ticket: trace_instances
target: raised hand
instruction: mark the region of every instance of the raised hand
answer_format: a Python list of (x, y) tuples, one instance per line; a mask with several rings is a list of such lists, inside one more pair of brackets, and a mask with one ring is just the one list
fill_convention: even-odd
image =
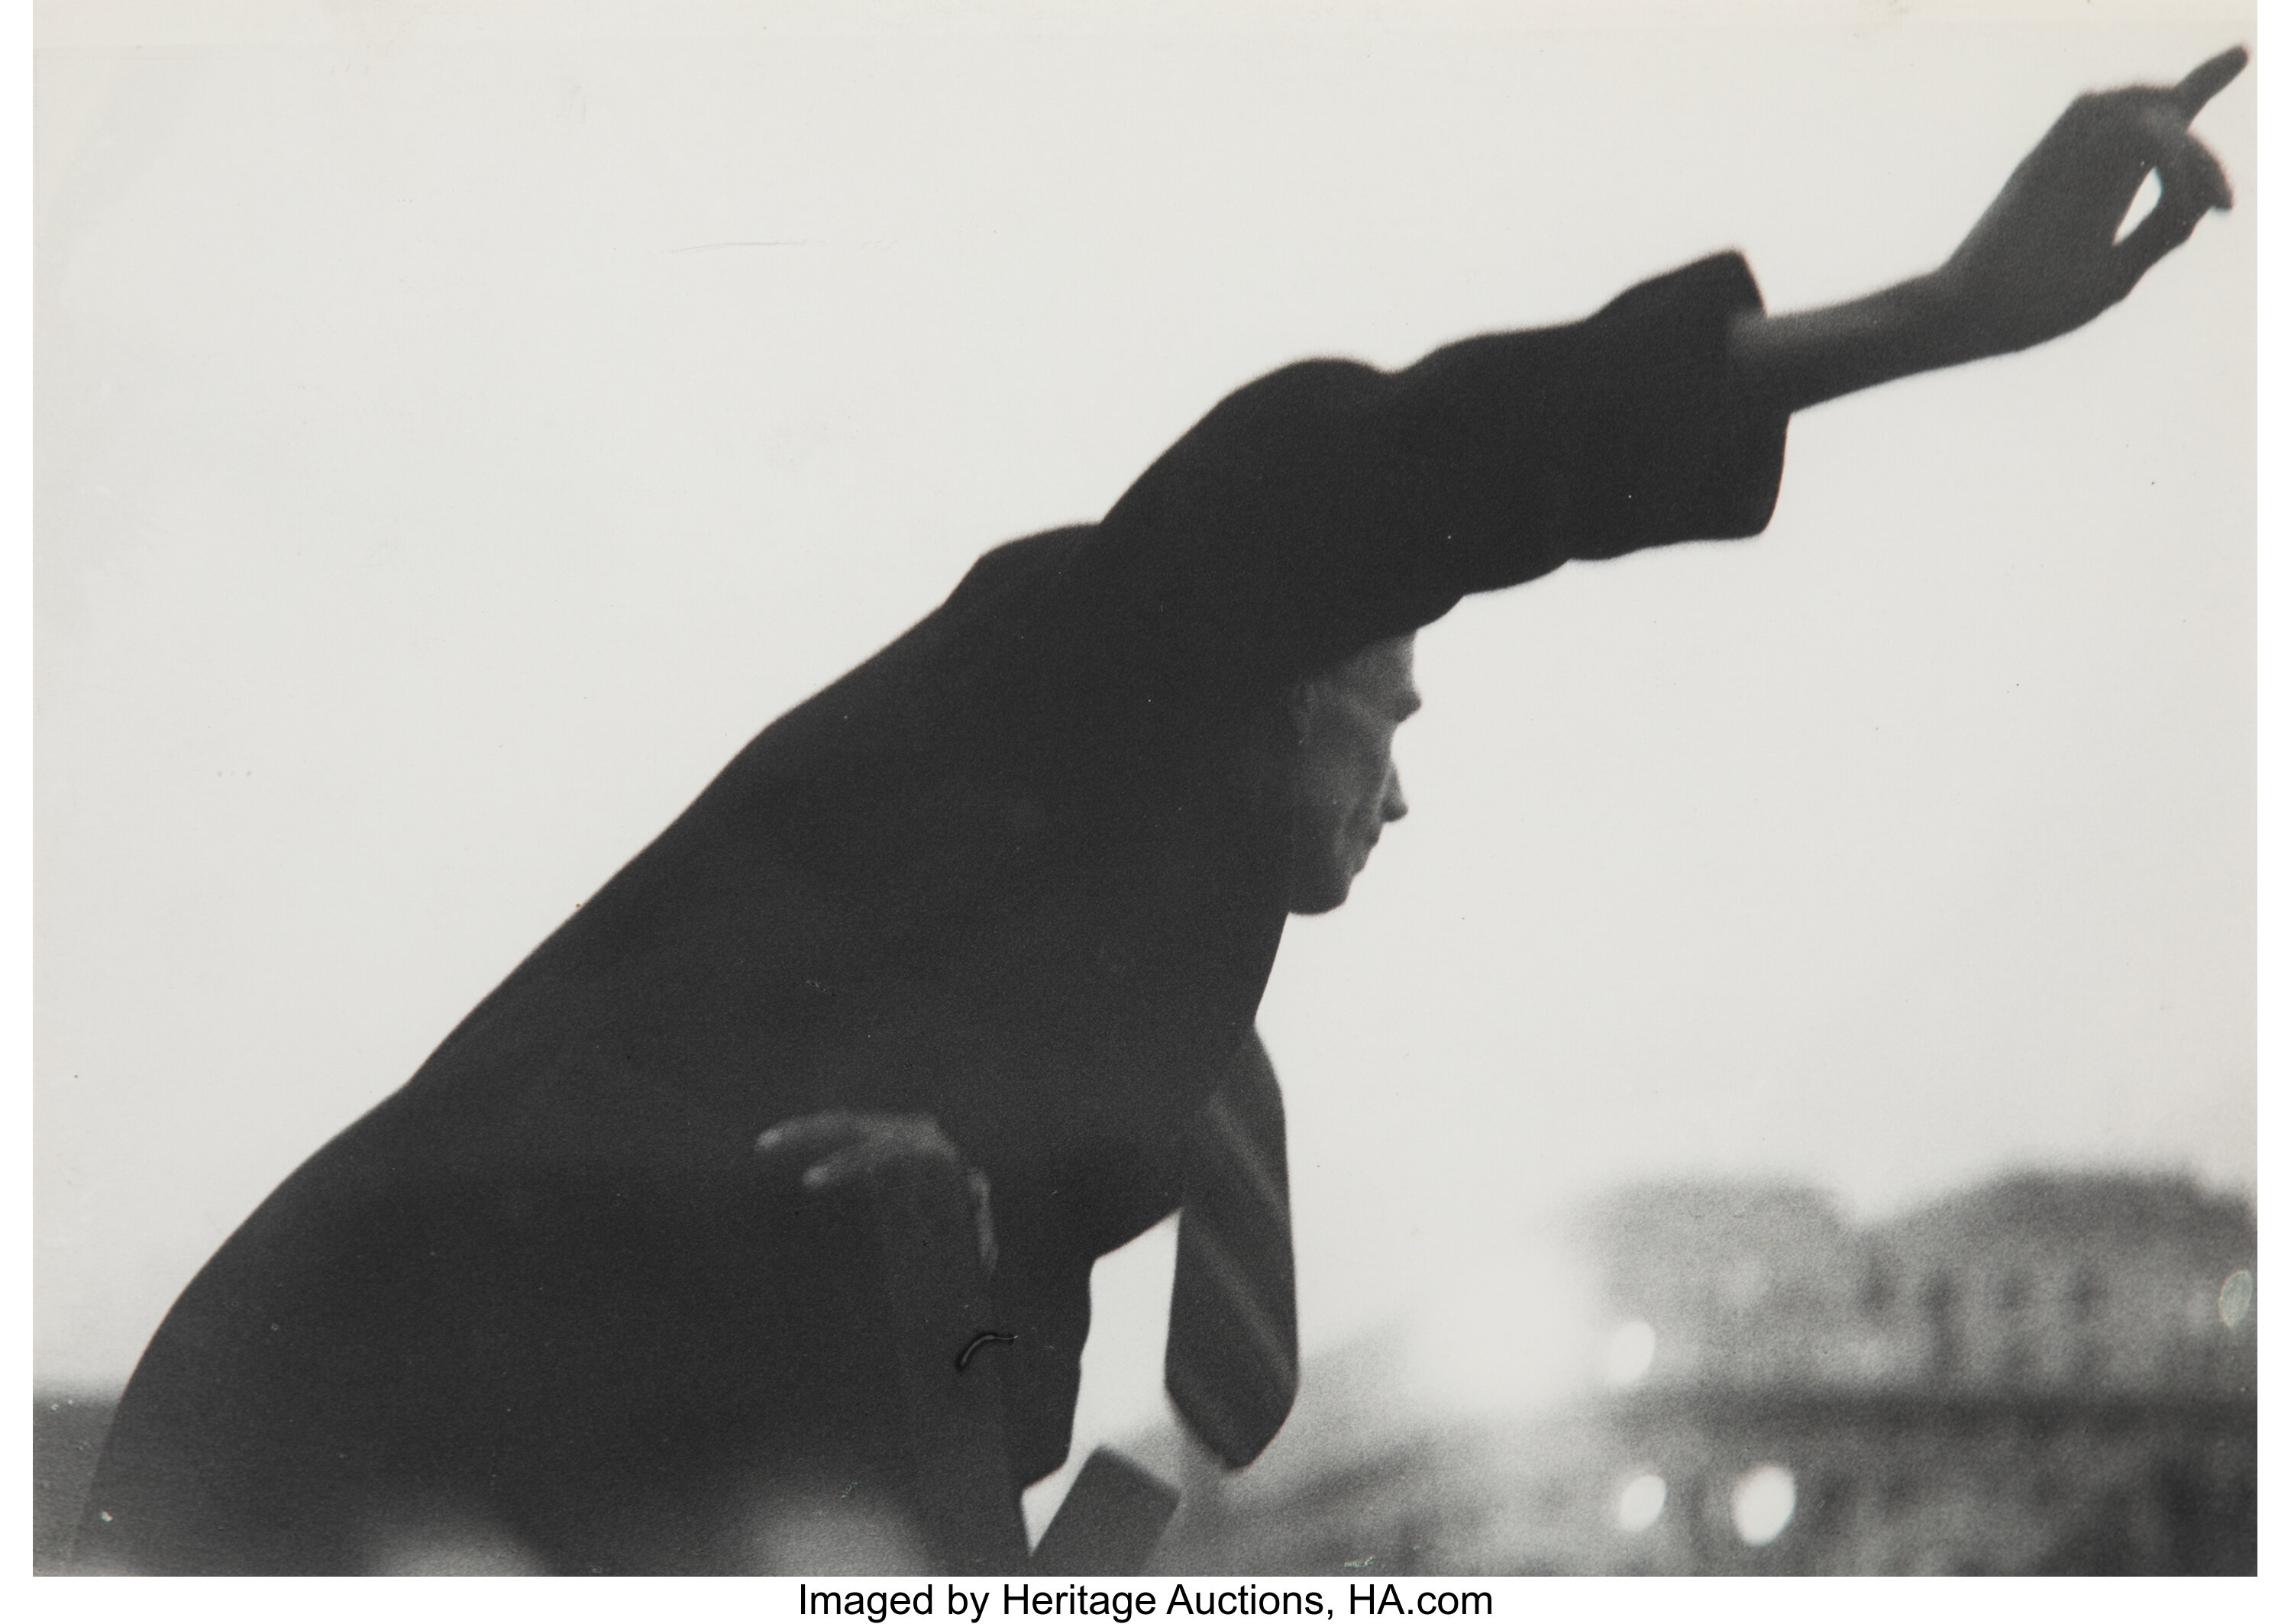
[[(1773, 317), (1745, 311), (1731, 331), (1730, 352), (1741, 389), (1768, 408), (1791, 412), (1912, 374), (2024, 349), (2077, 328), (2125, 297), (2149, 269), (2188, 237), (2207, 211), (2231, 206), (2229, 185), (2215, 159), (2188, 131), (2191, 119), (2248, 61), (2239, 46), (2209, 59), (2172, 88), (2134, 87), (2079, 97), (2016, 170), (1964, 242), (1939, 269), (1847, 303)], [(2118, 241), (2127, 212), (2151, 170), (2159, 176), (2160, 198), (2153, 210)]]
[[(2003, 190), (1934, 278), (1934, 289), (1952, 314), (1967, 358), (2020, 350), (2077, 328), (2125, 297), (2148, 269), (2189, 237), (2206, 212), (2232, 206), (2230, 185), (2216, 159), (2188, 130), (2192, 118), (2247, 64), (2247, 52), (2237, 46), (2209, 59), (2172, 87), (2137, 86), (2079, 96), (2011, 176)], [(2158, 175), (2161, 196), (2151, 212), (2119, 241), (2118, 229), (2150, 172)]]

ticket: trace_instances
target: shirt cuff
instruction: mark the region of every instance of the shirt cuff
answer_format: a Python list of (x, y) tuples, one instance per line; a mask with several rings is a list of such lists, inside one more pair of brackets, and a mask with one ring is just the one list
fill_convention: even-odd
[(1696, 539), (1733, 539), (1758, 534), (1770, 519), (1780, 489), (1789, 417), (1745, 398), (1731, 360), (1731, 331), (1738, 316), (1764, 309), (1756, 284), (1741, 255), (1732, 252), (1715, 255), (1629, 289), (1584, 324), (1574, 424), (1585, 477), (1567, 532), (1570, 556), (1588, 559), (1609, 559), (1644, 548)]

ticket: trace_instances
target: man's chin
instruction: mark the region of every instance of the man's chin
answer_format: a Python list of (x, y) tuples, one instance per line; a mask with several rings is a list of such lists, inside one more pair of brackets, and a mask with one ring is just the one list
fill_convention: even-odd
[(1341, 878), (1323, 877), (1314, 885), (1293, 887), (1287, 911), (1293, 915), (1315, 916), (1335, 911), (1347, 900), (1354, 877), (1347, 875)]

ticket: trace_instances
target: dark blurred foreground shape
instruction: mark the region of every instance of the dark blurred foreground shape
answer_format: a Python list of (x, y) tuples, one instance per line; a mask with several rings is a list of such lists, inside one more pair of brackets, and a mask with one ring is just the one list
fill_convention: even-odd
[[(758, 1410), (752, 1391), (700, 1389), (668, 1317), (651, 1332), (657, 1356), (640, 1374), (676, 1397), (676, 1414), (719, 1415), (714, 1427), (673, 1427), (655, 1402), (647, 1431), (607, 1434), (614, 1474), (598, 1483), (558, 1468), (554, 1455), (599, 1448), (577, 1413), (553, 1411), (545, 1433), (525, 1422), (522, 1453), (501, 1447), (474, 1421), (478, 1445), (359, 1457), (337, 1472), (326, 1451), (356, 1448), (363, 1388), (353, 1379), (279, 1388), (282, 1403), (256, 1409), (243, 1387), (191, 1418), (208, 1431), (194, 1448), (173, 1439), (157, 1468), (119, 1470), (142, 1374), (113, 1414), (102, 1447), (73, 1453), (82, 1503), (62, 1564), (77, 1572), (419, 1573), (1010, 1573), (1027, 1570), (1026, 1534), (1007, 1449), (1001, 1345), (975, 1358), (964, 1351), (994, 1323), (970, 1193), (959, 1168), (932, 1160), (886, 1170), (814, 1206), (815, 1266), (832, 1268), (832, 1318), (814, 1325), (817, 1347), (753, 1342), (750, 1387), (778, 1382), (803, 1393), (802, 1360), (864, 1363), (865, 1415), (789, 1404), (785, 1428), (824, 1433), (826, 1446), (807, 1454), (738, 1424)], [(380, 1349), (339, 1322), (320, 1322), (322, 1370), (395, 1381), (432, 1412), (417, 1444), (501, 1395), (435, 1378), (423, 1366), (375, 1371)], [(469, 1315), (437, 1313), (432, 1341), (469, 1336)], [(592, 1374), (570, 1339), (550, 1355), (578, 1380)], [(280, 1465), (266, 1477), (249, 1471), (258, 1456)], [(621, 1260), (599, 1246), (601, 1277)]]
[[(907, 1447), (899, 1496), (892, 1505), (852, 1498), (859, 1484), (786, 1474), (742, 1485), (728, 1527), (705, 1537), (738, 1541), (721, 1558), (729, 1572), (776, 1573), (1092, 1573), (1132, 1572), (1145, 1564), (1176, 1503), (1175, 1491), (1110, 1450), (1091, 1456), (1033, 1559), (1008, 1459), (997, 1355), (1014, 1338), (985, 1332), (993, 1319), (969, 1196), (956, 1170), (932, 1163), (874, 1177), (868, 1190), (873, 1263), (848, 1277), (848, 1293), (866, 1298), (877, 1351), (896, 1367), (888, 1395)], [(551, 1548), (475, 1495), (454, 1495), (447, 1482), (421, 1499), (371, 1506), (357, 1534), (357, 1556), (337, 1571), (376, 1574), (530, 1574), (583, 1570), (581, 1552)], [(36, 1572), (114, 1572), (100, 1548), (114, 1501), (88, 1499), (115, 1406), (109, 1398), (36, 1396)], [(652, 1534), (642, 1500), (589, 1507), (603, 1556), (650, 1539), (643, 1550), (676, 1552)], [(679, 1463), (672, 1455), (658, 1463), (672, 1477)], [(629, 1571), (672, 1571), (634, 1562)]]
[(1599, 1398), (1537, 1419), (1502, 1426), (1375, 1426), (1379, 1397), (1399, 1379), (1388, 1348), (1357, 1346), (1310, 1368), (1290, 1434), (1255, 1475), (1221, 1482), (1197, 1472), (1155, 1564), (1163, 1572), (1385, 1573), (2246, 1574), (2256, 1572), (2255, 1225), (2249, 1208), (2177, 1178), (2022, 1174), (1959, 1194), (1893, 1221), (1857, 1230), (1820, 1196), (1799, 1189), (1722, 1184), (1636, 1188), (1594, 1205), (1578, 1234), (1608, 1314), (1610, 1385)]
[[(1120, 1460), (1094, 1461), (1082, 1476), (1107, 1491), (1098, 1509), (1072, 1503), (1038, 1553), (1046, 1571), (1095, 1571), (1130, 1560), (1170, 1573), (2255, 1573), (2255, 1223), (2248, 1207), (2174, 1178), (2027, 1175), (2001, 1180), (1883, 1225), (1854, 1229), (1812, 1192), (1740, 1184), (1660, 1186), (1624, 1192), (1586, 1211), (1579, 1236), (1610, 1315), (1610, 1391), (1567, 1411), (1502, 1427), (1394, 1425), (1377, 1347), (1345, 1350), (1310, 1367), (1290, 1431), (1257, 1469), (1228, 1476), (1170, 1436), (1139, 1441), (1138, 1454), (1184, 1476), (1184, 1500), (1156, 1549), (1149, 1532), (1169, 1511), (1155, 1485)], [(35, 1571), (59, 1572), (109, 1410), (106, 1400), (52, 1394), (35, 1400)], [(862, 1570), (902, 1554), (857, 1539), (787, 1553)], [(513, 1552), (459, 1547), (464, 1570), (514, 1571)]]

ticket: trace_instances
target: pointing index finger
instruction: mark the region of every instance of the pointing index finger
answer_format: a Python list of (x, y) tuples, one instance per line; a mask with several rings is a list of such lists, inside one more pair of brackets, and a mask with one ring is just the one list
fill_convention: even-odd
[(2184, 117), (2191, 121), (2211, 99), (2240, 74), (2249, 59), (2247, 52), (2240, 45), (2229, 48), (2196, 67), (2170, 92)]

